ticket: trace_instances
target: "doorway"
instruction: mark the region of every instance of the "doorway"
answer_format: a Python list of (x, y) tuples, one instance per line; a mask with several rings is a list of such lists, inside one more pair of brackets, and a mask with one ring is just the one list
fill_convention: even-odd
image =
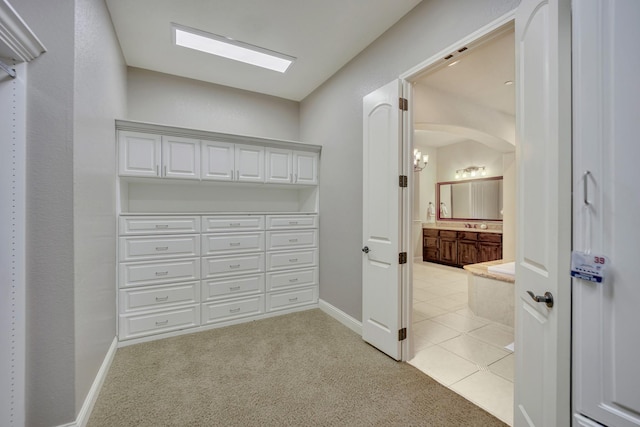
[[(483, 276), (479, 279), (469, 271), (487, 270), (486, 259), (498, 265), (515, 260), (515, 66), (514, 25), (509, 23), (460, 48), (432, 66), (428, 66), (411, 78), (412, 154), (414, 160), (411, 247), (413, 254), (412, 300), (408, 303), (412, 308), (410, 332), (413, 355), (408, 362), (508, 424), (513, 425), (514, 361), (514, 276), (497, 274), (493, 279)], [(489, 258), (479, 252), (478, 236), (500, 240), (500, 255)], [(493, 180), (500, 193), (480, 189), (462, 194), (461, 183), (477, 186)], [(492, 294), (495, 303), (486, 304)], [(477, 266), (467, 270), (462, 265)]]

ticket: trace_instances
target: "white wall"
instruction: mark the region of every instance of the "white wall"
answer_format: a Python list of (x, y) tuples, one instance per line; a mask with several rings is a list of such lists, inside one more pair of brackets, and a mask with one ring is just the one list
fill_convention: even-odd
[(508, 12), (518, 5), (519, 0), (446, 1), (424, 0), (400, 21), (316, 90), (302, 101), (300, 112), (300, 138), (305, 142), (323, 145), (321, 168), (320, 241), (320, 298), (357, 319), (361, 319), (362, 291), (362, 153), (362, 98), (441, 50)]
[(299, 140), (299, 103), (275, 97), (150, 71), (136, 68), (128, 68), (128, 114), (126, 119), (195, 129), (279, 139)]
[(458, 143), (438, 148), (437, 177), (437, 182), (456, 181), (455, 174), (456, 170), (463, 169), (470, 166), (486, 166), (487, 177), (503, 176), (503, 153), (494, 150), (478, 142), (472, 141), (465, 141)]
[(516, 214), (515, 210), (516, 202), (516, 170), (515, 153), (504, 154), (503, 163), (503, 253), (503, 259), (510, 261), (515, 260), (516, 230)]
[(85, 0), (76, 0), (75, 23), (75, 47), (73, 139), (74, 207), (75, 345), (76, 393), (75, 397), (76, 415), (81, 407), (111, 344), (116, 334), (115, 282), (116, 260), (115, 176), (116, 161), (114, 118), (126, 116), (126, 66), (106, 7), (103, 1)]
[(47, 426), (63, 424), (75, 418), (74, 390), (75, 386), (73, 256), (73, 148), (74, 4), (73, 0), (46, 2), (35, 0), (12, 1), (12, 5), (47, 48), (46, 52), (28, 65), (27, 114), (27, 161), (26, 252), (27, 266), (26, 397), (26, 426)]

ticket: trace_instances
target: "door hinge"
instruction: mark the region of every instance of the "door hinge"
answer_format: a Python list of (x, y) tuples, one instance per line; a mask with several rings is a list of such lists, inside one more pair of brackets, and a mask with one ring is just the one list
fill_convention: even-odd
[(401, 341), (405, 340), (407, 336), (407, 329), (405, 328), (403, 328), (398, 331), (398, 340)]
[(408, 100), (405, 98), (401, 98), (403, 97), (399, 98), (399, 109), (403, 111), (408, 111)]
[(401, 252), (399, 255), (399, 264), (406, 264), (407, 262), (407, 253), (405, 252)]
[(399, 186), (403, 188), (409, 187), (408, 186), (408, 177), (405, 175), (400, 175), (399, 178)]

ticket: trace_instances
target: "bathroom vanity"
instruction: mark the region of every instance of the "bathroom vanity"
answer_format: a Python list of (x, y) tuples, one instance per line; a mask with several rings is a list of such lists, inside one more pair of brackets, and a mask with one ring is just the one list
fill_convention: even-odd
[(423, 232), (423, 261), (444, 264), (459, 267), (466, 265), (502, 259), (502, 234), (499, 230), (460, 229), (441, 227), (424, 227)]

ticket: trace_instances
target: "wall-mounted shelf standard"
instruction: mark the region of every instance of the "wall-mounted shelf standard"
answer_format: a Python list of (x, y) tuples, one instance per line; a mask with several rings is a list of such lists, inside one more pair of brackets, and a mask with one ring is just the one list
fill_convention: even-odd
[(118, 334), (123, 345), (242, 322), (318, 306), (318, 175), (320, 147), (306, 144), (185, 129), (137, 122), (116, 121), (118, 156), (117, 198), (118, 204)]

